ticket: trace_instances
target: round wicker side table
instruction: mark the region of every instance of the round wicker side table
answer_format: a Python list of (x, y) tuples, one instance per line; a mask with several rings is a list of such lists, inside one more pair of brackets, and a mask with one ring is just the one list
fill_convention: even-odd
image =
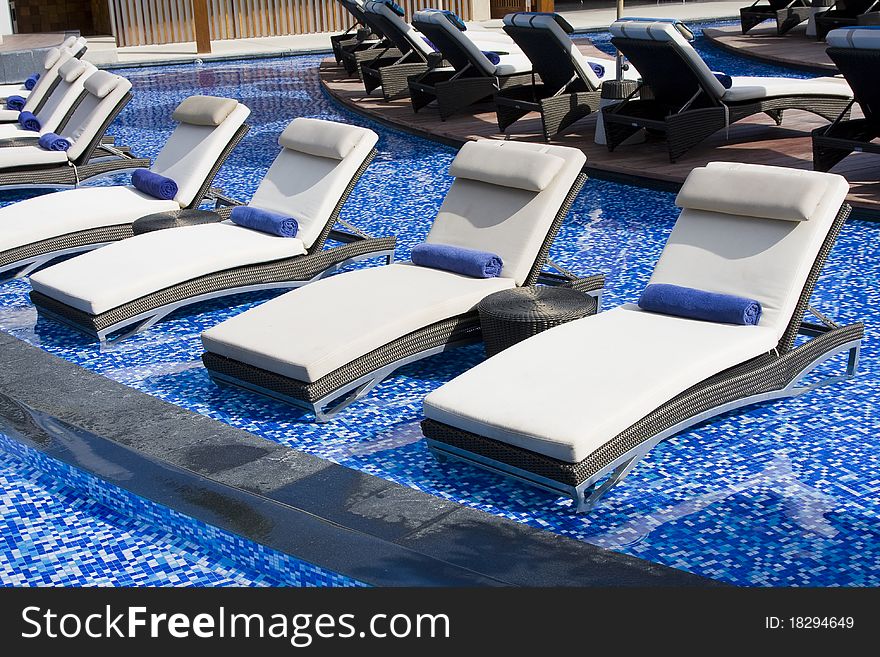
[(135, 235), (172, 228), (220, 222), (224, 219), (218, 214), (212, 211), (197, 209), (181, 209), (151, 214), (139, 218), (133, 222), (132, 228)]
[(597, 299), (582, 292), (568, 288), (544, 286), (531, 286), (496, 292), (486, 297), (477, 305), (487, 357), (492, 356), (520, 341), (555, 326), (596, 313)]

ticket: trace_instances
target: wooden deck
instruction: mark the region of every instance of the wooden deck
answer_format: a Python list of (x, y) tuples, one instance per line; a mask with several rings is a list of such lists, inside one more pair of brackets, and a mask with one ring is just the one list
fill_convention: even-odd
[[(818, 117), (801, 111), (788, 111), (782, 128), (765, 116), (752, 117), (731, 126), (727, 136), (721, 131), (692, 150), (673, 164), (669, 162), (665, 143), (659, 140), (637, 145), (619, 147), (614, 153), (609, 153), (606, 146), (594, 144), (595, 114), (579, 122), (552, 143), (581, 148), (588, 157), (587, 170), (594, 175), (619, 176), (662, 183), (672, 186), (680, 185), (692, 169), (712, 161), (744, 162), (812, 169), (811, 129), (826, 123)], [(321, 81), (331, 97), (354, 110), (403, 130), (454, 144), (482, 138), (504, 139), (497, 126), (494, 112), (489, 104), (477, 108), (474, 114), (455, 116), (442, 123), (431, 107), (414, 114), (408, 98), (387, 102), (380, 96), (366, 95), (361, 81), (345, 77), (345, 71), (332, 60), (325, 60), (321, 66)], [(852, 186), (849, 202), (865, 215), (880, 217), (880, 157), (854, 153), (837, 166), (834, 171), (846, 176)], [(521, 120), (510, 129), (511, 139), (540, 142), (540, 120), (536, 114)], [(583, 51), (592, 55), (602, 54), (590, 46), (579, 46)]]
[(837, 69), (826, 53), (826, 43), (805, 35), (806, 23), (798, 26), (785, 35), (777, 36), (775, 23), (768, 21), (750, 30), (748, 34), (743, 35), (738, 24), (719, 28), (708, 28), (703, 31), (704, 36), (718, 46), (741, 55), (779, 64), (811, 69), (831, 75), (837, 74)]

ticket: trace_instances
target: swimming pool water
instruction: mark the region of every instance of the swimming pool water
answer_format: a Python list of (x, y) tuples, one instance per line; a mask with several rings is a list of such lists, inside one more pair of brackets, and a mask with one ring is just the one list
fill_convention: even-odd
[(151, 502), (33, 450), (0, 433), (0, 584), (7, 586), (357, 586), (361, 583), (264, 547)]
[[(200, 362), (199, 332), (275, 295), (270, 293), (234, 297), (195, 306), (106, 352), (73, 331), (38, 319), (27, 298), (28, 283), (14, 280), (0, 285), (0, 328), (63, 358), (148, 393), (264, 437), (371, 474), (536, 527), (727, 582), (756, 585), (880, 585), (880, 488), (877, 404), (880, 398), (875, 341), (880, 302), (876, 283), (880, 274), (880, 225), (855, 220), (846, 226), (819, 282), (813, 303), (840, 322), (863, 320), (867, 325), (861, 378), (795, 399), (749, 408), (692, 429), (660, 445), (588, 516), (572, 514), (568, 501), (461, 464), (436, 465), (422, 441), (418, 425), (424, 395), (484, 358), (479, 345), (439, 355), (405, 368), (331, 423), (320, 425), (293, 408), (212, 384)], [(452, 149), (383, 127), (337, 107), (321, 93), (317, 76), (318, 56), (122, 70), (134, 83), (135, 97), (111, 131), (146, 155), (154, 155), (171, 129), (170, 112), (178, 102), (194, 92), (241, 98), (252, 110), (251, 131), (218, 176), (217, 183), (235, 197), (249, 199), (278, 150), (276, 137), (293, 116), (314, 116), (365, 125), (380, 133), (379, 155), (356, 189), (341, 216), (373, 234), (399, 234), (399, 258), (406, 259), (411, 246), (423, 239), (450, 180), (445, 172), (454, 154)], [(551, 258), (576, 272), (607, 274), (606, 307), (634, 300), (644, 286), (677, 214), (673, 194), (591, 179), (578, 198), (552, 250)], [(733, 59), (719, 69), (742, 73), (752, 64)], [(535, 400), (536, 409), (552, 404), (553, 382), (548, 380), (545, 397)]]

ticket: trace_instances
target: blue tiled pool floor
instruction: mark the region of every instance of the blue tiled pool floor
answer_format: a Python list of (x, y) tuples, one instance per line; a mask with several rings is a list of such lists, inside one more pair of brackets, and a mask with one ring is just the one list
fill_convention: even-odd
[(0, 434), (0, 586), (357, 586), (355, 581), (273, 551), (160, 506), (105, 483), (95, 477), (59, 463)]
[[(480, 346), (467, 347), (406, 367), (333, 422), (319, 425), (292, 408), (212, 384), (200, 363), (199, 332), (274, 295), (247, 295), (197, 306), (102, 354), (94, 344), (62, 327), (36, 319), (24, 280), (0, 284), (0, 328), (63, 358), (145, 392), (264, 437), (386, 479), (540, 528), (727, 582), (750, 585), (880, 585), (880, 482), (877, 404), (880, 399), (876, 326), (880, 317), (880, 225), (855, 220), (846, 226), (816, 289), (814, 305), (841, 322), (864, 320), (867, 326), (861, 378), (799, 398), (747, 409), (692, 429), (662, 444), (588, 516), (571, 513), (570, 502), (464, 465), (437, 465), (429, 455), (418, 428), (423, 396), (483, 358)], [(382, 127), (335, 107), (320, 91), (317, 75), (319, 56), (125, 70), (137, 94), (111, 132), (152, 156), (171, 128), (169, 113), (176, 103), (193, 92), (238, 97), (252, 108), (251, 131), (218, 176), (218, 184), (234, 196), (248, 199), (277, 152), (276, 135), (295, 116), (314, 116), (367, 125), (380, 133), (379, 156), (353, 194), (342, 216), (374, 234), (399, 234), (400, 259), (424, 236), (450, 180), (446, 174), (454, 150)], [(580, 194), (550, 256), (575, 272), (607, 275), (606, 307), (634, 300), (644, 285), (677, 214), (672, 194), (592, 179)], [(552, 408), (553, 384), (548, 380), (546, 394), (535, 401), (536, 410)], [(757, 72), (729, 58), (720, 69), (745, 74)]]

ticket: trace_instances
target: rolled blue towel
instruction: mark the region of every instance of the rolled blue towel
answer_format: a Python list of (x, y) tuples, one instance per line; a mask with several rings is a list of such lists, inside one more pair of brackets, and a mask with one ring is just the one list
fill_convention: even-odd
[(691, 288), (667, 284), (650, 284), (645, 288), (638, 302), (640, 308), (652, 312), (720, 323), (744, 325), (756, 325), (761, 317), (762, 309), (758, 301), (733, 295), (709, 292)]
[(20, 96), (16, 95), (12, 95), (7, 97), (6, 102), (6, 108), (12, 110), (17, 111), (21, 111), (26, 103), (26, 99)]
[(466, 31), (467, 27), (463, 20), (455, 13), (450, 10), (437, 10), (441, 13), (446, 16), (449, 21), (458, 29), (461, 31)]
[(32, 91), (40, 77), (40, 73), (35, 73), (30, 76), (24, 81), (24, 86), (26, 90)]
[(594, 62), (589, 62), (589, 64), (596, 76), (601, 79), (605, 74), (605, 67), (601, 64)]
[(730, 89), (732, 86), (732, 80), (731, 76), (721, 72), (712, 72), (715, 77), (722, 85), (726, 89)]
[(503, 266), (502, 259), (495, 254), (451, 245), (422, 243), (412, 248), (411, 259), (414, 264), (421, 266), (449, 271), (476, 278), (491, 278), (500, 276)]
[(481, 51), (482, 53), (492, 64), (497, 66), (500, 62), (500, 57), (497, 53), (490, 51)]
[(22, 111), (19, 115), (18, 120), (19, 124), (26, 130), (37, 132), (39, 132), (41, 128), (41, 124), (38, 118), (32, 112), (26, 111)]
[(146, 169), (136, 169), (132, 174), (132, 183), (135, 188), (146, 194), (162, 200), (170, 200), (174, 199), (178, 192), (178, 185), (173, 179), (166, 177)]
[(52, 151), (67, 151), (71, 145), (67, 139), (51, 132), (40, 136), (38, 143), (41, 148)]
[(439, 52), (439, 50), (433, 42), (431, 42), (428, 38), (424, 37), (422, 37), (424, 42), (431, 48), (436, 52)]
[(283, 237), (296, 237), (298, 230), (298, 223), (295, 218), (250, 206), (237, 206), (233, 208), (230, 219), (240, 226)]

